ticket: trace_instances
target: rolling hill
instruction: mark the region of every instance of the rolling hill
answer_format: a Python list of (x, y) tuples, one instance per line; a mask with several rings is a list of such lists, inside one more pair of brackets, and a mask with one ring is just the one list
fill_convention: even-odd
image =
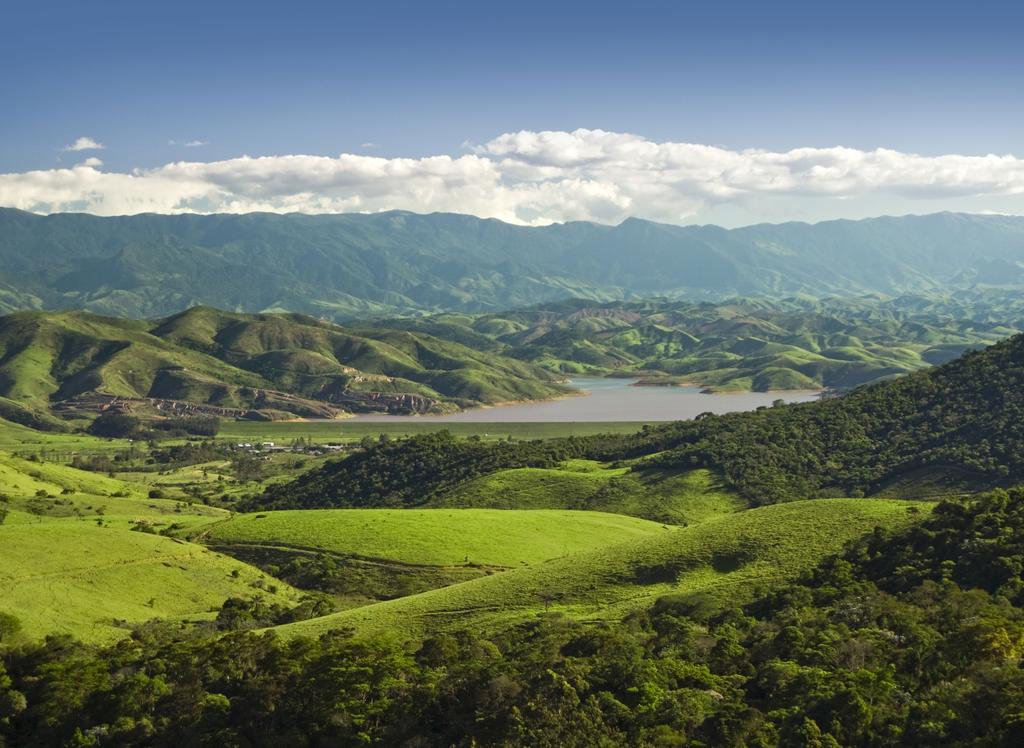
[(840, 551), (844, 544), (881, 525), (899, 529), (918, 520), (928, 505), (888, 500), (831, 499), (800, 502), (752, 510), (714, 519), (685, 528), (675, 528), (541, 564), (277, 628), (285, 636), (313, 635), (335, 628), (352, 626), (362, 634), (391, 634), (415, 639), (444, 630), (467, 629), (498, 630), (546, 611), (558, 611), (576, 618), (617, 619), (668, 594), (704, 595), (734, 604), (806, 571), (828, 555)]
[(384, 329), (354, 331), (299, 315), (244, 315), (199, 307), (153, 322), (97, 316), (87, 312), (26, 312), (0, 317), (0, 395), (1, 415), (31, 425), (52, 426), (51, 412), (103, 409), (116, 400), (134, 407), (189, 413), (199, 404), (213, 414), (273, 417), (274, 413), (326, 417), (353, 410), (418, 412), (557, 395), (564, 391), (554, 384), (555, 376), (531, 365), (420, 334)]
[(948, 361), (971, 348), (992, 344), (1024, 328), (1024, 308), (1018, 295), (991, 291), (952, 298), (908, 296), (890, 300), (874, 296), (844, 299), (734, 299), (718, 303), (657, 300), (597, 304), (580, 299), (540, 305), (527, 309), (491, 314), (446, 314), (387, 321), (385, 325), (426, 333), (529, 362), (562, 374), (635, 376), (648, 385), (699, 384), (712, 391), (793, 389), (798, 388), (843, 390)]
[(229, 516), (225, 510), (148, 497), (141, 487), (123, 480), (44, 461), (29, 461), (0, 451), (0, 611), (18, 618), (28, 638), (40, 639), (49, 634), (65, 633), (87, 642), (108, 642), (128, 636), (133, 627), (158, 617), (178, 623), (210, 620), (226, 599), (259, 597), (282, 605), (294, 605), (301, 598), (297, 591), (250, 566), (201, 546), (157, 534), (156, 530), (202, 525)]
[(548, 510), (506, 512), (498, 509), (472, 509), (368, 510), (302, 510), (240, 515), (202, 529), (204, 542), (219, 545), (266, 545), (316, 550), (344, 556), (351, 556), (423, 566), (477, 565), (508, 568), (537, 563), (602, 546), (627, 538), (661, 534), (665, 528), (654, 522), (607, 513)]
[(0, 310), (86, 308), (98, 313), (137, 317), (163, 316), (191, 306), (205, 305), (251, 312), (285, 310), (345, 319), (422, 311), (497, 311), (575, 296), (606, 301), (661, 295), (693, 299), (752, 295), (833, 294), (929, 292), (977, 286), (1024, 285), (1024, 218), (946, 214), (804, 224), (760, 225), (731, 230), (710, 226), (680, 227), (630, 219), (615, 227), (581, 222), (530, 228), (455, 214), (420, 215), (403, 212), (333, 215), (144, 215), (104, 218), (80, 214), (37, 215), (5, 208), (0, 212)]
[[(85, 641), (106, 642), (127, 636), (133, 626), (154, 618), (177, 620), (209, 620), (227, 598), (259, 595), (283, 604), (298, 602), (298, 592), (249, 566), (198, 545), (118, 527), (97, 527), (93, 522), (74, 519), (29, 520), (0, 525), (0, 593), (4, 611), (17, 617), (33, 638), (52, 633), (68, 633)], [(269, 579), (274, 589), (263, 589)]]
[(597, 512), (559, 511), (506, 511), (490, 509), (351, 510), (300, 510), (238, 515), (227, 521), (188, 526), (187, 535), (217, 551), (255, 565), (297, 587), (328, 593), (338, 607), (353, 607), (414, 594), (622, 542), (626, 538), (650, 537), (666, 532), (668, 528), (657, 523), (620, 515)]

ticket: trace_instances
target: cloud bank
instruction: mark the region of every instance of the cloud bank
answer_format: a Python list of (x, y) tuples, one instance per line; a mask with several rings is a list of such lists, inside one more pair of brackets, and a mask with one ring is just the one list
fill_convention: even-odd
[[(127, 172), (100, 171), (100, 161), (91, 159), (71, 168), (0, 174), (0, 204), (36, 212), (83, 211), (98, 214), (267, 211), (319, 213), (405, 209), (419, 212), (452, 211), (529, 225), (583, 219), (614, 223), (631, 216), (682, 224), (723, 206), (747, 206), (759, 200), (838, 201), (891, 197), (926, 205), (957, 199), (1019, 200), (1024, 194), (1024, 160), (1011, 155), (920, 155), (884, 149), (868, 151), (846, 148), (799, 148), (783, 152), (756, 149), (732, 150), (708, 145), (654, 141), (633, 134), (581, 129), (570, 132), (518, 132), (505, 134), (460, 154), (397, 159), (345, 153), (338, 156), (292, 155), (236, 158), (214, 162), (184, 161)], [(70, 149), (102, 148), (89, 138), (80, 138)]]

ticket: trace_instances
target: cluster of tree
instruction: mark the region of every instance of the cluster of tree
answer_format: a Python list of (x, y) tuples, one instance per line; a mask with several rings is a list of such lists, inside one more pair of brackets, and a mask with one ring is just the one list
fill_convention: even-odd
[(86, 430), (93, 435), (108, 438), (155, 439), (166, 438), (181, 438), (192, 436), (215, 437), (219, 431), (220, 419), (214, 416), (201, 415), (191, 416), (177, 416), (168, 418), (145, 420), (129, 414), (117, 412), (105, 412), (96, 417)]
[(140, 419), (125, 413), (111, 412), (105, 412), (96, 417), (86, 430), (92, 435), (107, 438), (138, 438), (142, 430), (142, 423)]
[(364, 443), (364, 449), (344, 459), (330, 462), (306, 473), (291, 482), (272, 486), (261, 496), (248, 501), (242, 508), (247, 510), (266, 509), (342, 507), (402, 507), (422, 503), (430, 496), (444, 491), (473, 478), (503, 469), (523, 467), (552, 467), (567, 459), (583, 455), (587, 444), (579, 439), (485, 442), (478, 438), (458, 439), (446, 430), (395, 441), (385, 440)]
[(299, 604), (292, 606), (269, 602), (261, 596), (246, 598), (233, 597), (226, 600), (218, 612), (214, 621), (215, 629), (222, 631), (244, 631), (284, 624), (330, 614), (335, 608), (333, 601), (328, 595), (313, 593), (304, 597)]
[(195, 464), (230, 458), (232, 454), (232, 450), (228, 445), (211, 440), (192, 441), (176, 445), (164, 446), (150, 449), (146, 460), (154, 464), (180, 466)]
[(221, 422), (217, 416), (209, 415), (194, 415), (190, 416), (178, 416), (160, 419), (152, 422), (153, 430), (166, 432), (173, 437), (191, 436), (214, 437), (218, 434)]
[[(172, 627), (147, 626), (115, 645), (99, 651), (60, 637), (7, 651), (0, 664), (0, 735), (11, 745), (526, 745), (537, 746), (668, 745), (831, 746), (846, 745), (1019, 746), (1024, 739), (1024, 617), (1019, 598), (1020, 571), (1005, 568), (1024, 542), (1024, 490), (998, 491), (967, 503), (947, 502), (917, 529), (893, 534), (880, 531), (824, 563), (806, 577), (739, 610), (717, 600), (690, 596), (661, 599), (653, 608), (614, 624), (585, 624), (550, 614), (486, 640), (473, 632), (434, 636), (410, 650), (388, 639), (354, 638), (345, 630), (312, 639), (283, 640), (271, 633), (239, 632), (216, 638), (183, 639)], [(222, 609), (223, 629), (241, 628), (274, 616), (238, 600)], [(964, 558), (949, 558), (953, 547), (969, 549)]]

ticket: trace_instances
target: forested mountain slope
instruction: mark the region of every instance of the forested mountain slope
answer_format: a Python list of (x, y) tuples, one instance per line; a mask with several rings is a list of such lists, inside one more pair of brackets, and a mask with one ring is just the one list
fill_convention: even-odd
[(1024, 285), (1024, 218), (946, 214), (804, 224), (758, 225), (729, 231), (715, 226), (672, 226), (630, 219), (615, 227), (581, 222), (530, 228), (455, 214), (420, 215), (402, 212), (332, 215), (144, 215), (104, 218), (81, 214), (40, 215), (0, 208), (0, 310), (78, 308), (133, 317), (154, 317), (199, 304), (243, 311), (288, 310), (345, 318), (419, 310), (501, 310), (570, 297), (608, 300), (659, 295), (713, 298), (758, 294), (770, 295), (929, 292), (954, 287)]

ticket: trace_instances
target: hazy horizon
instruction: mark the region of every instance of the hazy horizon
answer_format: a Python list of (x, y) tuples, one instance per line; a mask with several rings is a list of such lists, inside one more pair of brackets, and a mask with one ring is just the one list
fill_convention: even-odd
[(869, 221), (883, 219), (923, 218), (944, 215), (955, 215), (982, 218), (1024, 218), (1024, 213), (1004, 213), (989, 211), (977, 212), (944, 210), (922, 213), (883, 213), (854, 218), (826, 218), (818, 220), (801, 220), (767, 221), (729, 226), (715, 223), (686, 223), (676, 224), (630, 215), (614, 223), (608, 223), (596, 220), (584, 220), (556, 221), (540, 224), (522, 224), (495, 218), (454, 211), (432, 211), (426, 212), (397, 208), (374, 211), (346, 211), (326, 213), (255, 211), (230, 212), (232, 211), (199, 212), (189, 211), (164, 213), (152, 211), (146, 212), (104, 215), (85, 211), (55, 211), (43, 213), (0, 205), (0, 209), (17, 210), (34, 216), (45, 217), (63, 215), (82, 215), (98, 218), (128, 218), (146, 216), (198, 216), (203, 217), (264, 215), (318, 217), (345, 216), (375, 216), (398, 213), (427, 217), (437, 215), (446, 215), (473, 218), (484, 221), (495, 221), (522, 228), (541, 228), (581, 223), (613, 228), (620, 226), (630, 221), (637, 221), (680, 228), (696, 228), (707, 227), (720, 228), (728, 231), (761, 226), (803, 225), (812, 226), (828, 223)]
[(614, 225), (629, 216), (673, 224), (745, 225), (938, 212), (1024, 214), (1024, 100), (1014, 95), (1024, 60), (1017, 30), (1024, 14), (1018, 5), (985, 1), (972, 6), (863, 3), (852, 9), (794, 2), (770, 6), (746, 1), (713, 6), (647, 1), (630, 10), (582, 3), (520, 3), (497, 24), (485, 8), (470, 14), (458, 3), (306, 4), (288, 9), (269, 3), (199, 5), (186, 0), (169, 12), (155, 6), (115, 2), (92, 5), (49, 3), (11, 7), (0, 62), (17, 73), (0, 82), (8, 113), (0, 127), (0, 205), (38, 212), (84, 211), (100, 215), (191, 212), (456, 212), (525, 225), (585, 220)]

